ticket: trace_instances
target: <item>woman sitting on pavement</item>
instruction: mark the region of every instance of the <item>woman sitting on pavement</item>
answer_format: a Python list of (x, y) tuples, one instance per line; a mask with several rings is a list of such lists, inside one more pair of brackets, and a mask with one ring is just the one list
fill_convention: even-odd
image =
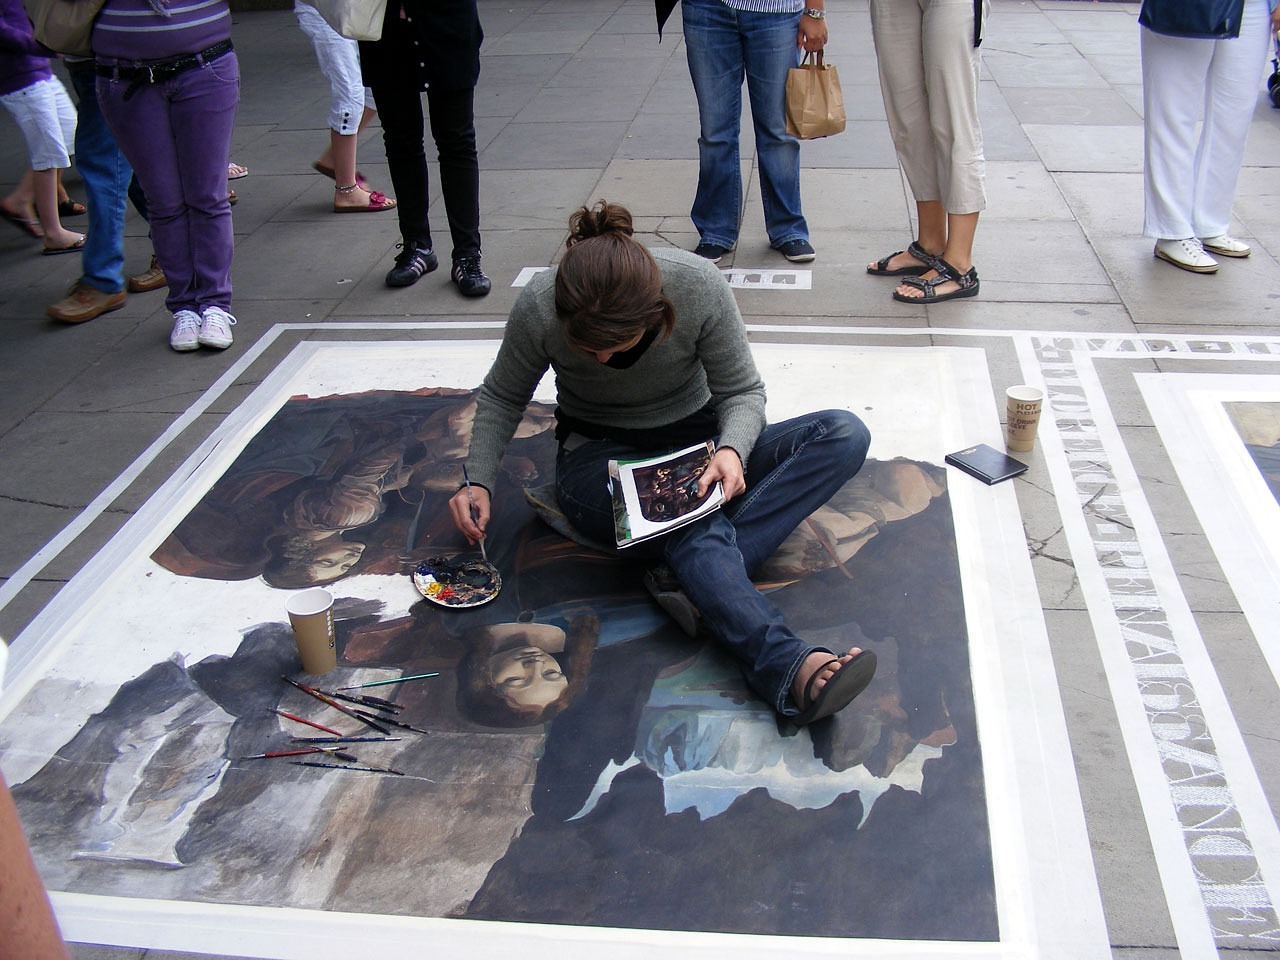
[(628, 554), (658, 563), (644, 581), (657, 600), (689, 633), (701, 626), (741, 661), (750, 686), (779, 714), (800, 726), (835, 713), (854, 699), (874, 677), (875, 654), (855, 648), (841, 655), (803, 641), (786, 625), (780, 611), (749, 579), (793, 530), (861, 468), (871, 439), (865, 425), (848, 410), (827, 410), (768, 426), (764, 420), (765, 393), (731, 289), (714, 264), (692, 253), (671, 249), (648, 250), (634, 238), (631, 215), (624, 207), (603, 202), (572, 215), (568, 248), (558, 268), (539, 275), (522, 291), (510, 315), (497, 357), (481, 387), (466, 464), (472, 483), (449, 501), (455, 524), (468, 539), (480, 540), (490, 519), (491, 493), (505, 448), (548, 366), (555, 371), (558, 403), (556, 496), (572, 527), (591, 542), (614, 543), (614, 510), (606, 483), (608, 460), (650, 456), (716, 437), (718, 450), (699, 481), (699, 495), (721, 482), (727, 505), (697, 521), (629, 548)]

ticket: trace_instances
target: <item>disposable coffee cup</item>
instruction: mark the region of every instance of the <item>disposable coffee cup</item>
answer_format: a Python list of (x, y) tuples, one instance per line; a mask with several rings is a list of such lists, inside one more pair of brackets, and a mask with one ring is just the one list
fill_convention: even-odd
[(1010, 386), (1006, 391), (1007, 405), (1006, 415), (1007, 427), (1007, 446), (1009, 450), (1019, 452), (1032, 451), (1042, 410), (1044, 393), (1041, 389), (1026, 385)]
[(327, 673), (336, 667), (336, 650), (333, 614), (333, 596), (324, 588), (312, 588), (293, 595), (289, 598), (286, 607), (293, 630), (303, 669), (306, 673), (315, 675)]

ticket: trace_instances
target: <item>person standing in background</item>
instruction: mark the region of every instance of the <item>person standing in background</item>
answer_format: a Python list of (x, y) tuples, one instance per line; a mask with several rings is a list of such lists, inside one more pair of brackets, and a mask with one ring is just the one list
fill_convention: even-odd
[(701, 239), (693, 252), (716, 263), (737, 245), (743, 206), (743, 190), (739, 147), (742, 86), (745, 77), (753, 121), (765, 225), (771, 247), (792, 262), (807, 262), (816, 259), (801, 205), (799, 141), (785, 130), (785, 88), (788, 71), (799, 63), (798, 48), (815, 53), (823, 49), (828, 37), (823, 0), (682, 0), (682, 16), (688, 63), (699, 112), (699, 180), (690, 215)]
[(871, 275), (902, 277), (892, 296), (902, 302), (927, 304), (977, 295), (980, 283), (972, 261), (974, 240), (980, 212), (986, 208), (984, 144), (978, 115), (978, 85), (981, 62), (980, 45), (988, 0), (871, 0), (870, 13), (883, 99), (895, 149), (917, 206), (918, 236), (904, 251), (895, 252), (866, 267)]
[(95, 66), (92, 59), (67, 57), (65, 62), (77, 97), (77, 125), (75, 137), (76, 165), (84, 183), (89, 209), (89, 223), (82, 255), (82, 275), (73, 284), (67, 296), (47, 309), (47, 316), (64, 323), (82, 323), (123, 306), (126, 299), (124, 268), (124, 225), (128, 190), (132, 177), (132, 168), (121, 152), (102, 113), (97, 99)]
[(1156, 238), (1154, 257), (1195, 273), (1216, 273), (1220, 264), (1211, 254), (1233, 258), (1249, 257), (1252, 248), (1227, 233), (1249, 127), (1257, 103), (1268, 50), (1280, 24), (1276, 0), (1243, 0), (1239, 37), (1218, 39), (1162, 35), (1142, 25), (1140, 29), (1144, 106), (1144, 235)]
[(229, 348), (236, 319), (230, 312), (232, 294), (231, 271), (234, 242), (227, 178), (232, 133), (239, 96), (239, 67), (230, 36), (231, 18), (227, 0), (107, 0), (95, 23), (92, 36), (100, 106), (121, 149), (133, 167), (145, 197), (154, 253), (168, 284), (166, 303), (175, 318), (168, 343), (177, 352)]
[[(71, 166), (68, 146), (74, 140), (76, 121), (75, 109), (60, 80), (52, 75), (47, 51), (36, 42), (31, 23), (20, 0), (0, 0), (0, 102), (11, 113), (27, 144), (30, 166), (20, 185), (0, 202), (4, 218), (32, 236), (43, 236), (45, 255), (78, 251), (84, 245), (85, 236), (65, 229), (60, 222), (58, 170)], [(35, 207), (37, 225), (30, 222), (29, 204)]]
[(359, 42), (364, 82), (371, 88), (379, 111), (390, 174), (398, 199), (398, 220), (402, 237), (401, 250), (384, 282), (391, 287), (409, 286), (438, 266), (428, 219), (429, 200), (422, 91), (426, 89), (431, 131), (438, 153), (442, 193), (453, 245), (450, 279), (464, 296), (485, 296), (492, 284), (483, 271), (479, 219), (479, 176), (474, 121), (474, 91), (479, 75), (483, 33), (475, 0), (389, 0), (380, 40)]
[(340, 35), (321, 16), (315, 7), (303, 0), (295, 0), (294, 10), (299, 26), (311, 41), (321, 71), (330, 86), (329, 146), (312, 166), (316, 171), (335, 181), (334, 212), (379, 212), (395, 209), (396, 201), (377, 191), (370, 190), (357, 170), (357, 142), (359, 134), (376, 114), (371, 92), (362, 85), (357, 42)]

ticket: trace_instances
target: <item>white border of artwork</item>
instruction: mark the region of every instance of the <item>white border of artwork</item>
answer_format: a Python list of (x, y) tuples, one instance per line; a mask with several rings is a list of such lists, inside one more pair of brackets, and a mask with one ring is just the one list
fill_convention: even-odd
[(1280, 681), (1280, 506), (1255, 465), (1224, 405), (1233, 402), (1280, 402), (1280, 383), (1274, 375), (1196, 374), (1139, 374), (1134, 375), (1175, 469), (1273, 676)]

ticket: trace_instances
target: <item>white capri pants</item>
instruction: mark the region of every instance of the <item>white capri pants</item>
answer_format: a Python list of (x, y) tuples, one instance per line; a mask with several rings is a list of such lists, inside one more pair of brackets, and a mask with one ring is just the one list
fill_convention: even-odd
[(334, 131), (342, 135), (353, 135), (357, 133), (364, 108), (375, 106), (371, 91), (363, 85), (359, 60), (358, 43), (339, 34), (321, 17), (315, 7), (300, 0), (295, 0), (294, 10), (299, 26), (311, 41), (322, 73), (329, 82), (331, 95), (328, 125)]
[(8, 94), (0, 96), (0, 100), (9, 111), (22, 132), (27, 144), (30, 168), (37, 171), (68, 168), (71, 162), (68, 145), (74, 144), (77, 117), (76, 110), (59, 78), (50, 77)]
[(980, 47), (974, 47), (974, 0), (871, 0), (870, 11), (882, 93), (892, 140), (912, 193), (916, 201), (940, 201), (948, 214), (969, 214), (986, 209), (985, 163), (978, 111), (978, 86), (981, 62)]
[[(1160, 239), (1214, 237), (1228, 233), (1231, 211), (1251, 120), (1260, 95), (1270, 41), (1270, 14), (1267, 0), (1246, 0), (1239, 38), (1218, 40), (1170, 37), (1141, 28), (1141, 55), (1144, 91), (1144, 235)], [(1196, 126), (1203, 120), (1203, 127), (1197, 139)]]

